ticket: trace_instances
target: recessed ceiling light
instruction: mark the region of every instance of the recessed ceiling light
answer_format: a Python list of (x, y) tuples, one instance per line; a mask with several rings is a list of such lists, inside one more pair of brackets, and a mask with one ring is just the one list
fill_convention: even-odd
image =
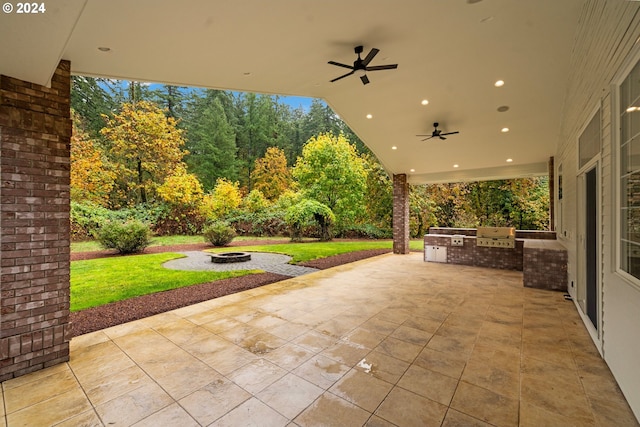
[(505, 112), (509, 110), (509, 106), (499, 106), (497, 109), (498, 112)]
[(422, 105), (428, 105), (429, 103), (429, 101), (425, 99), (424, 98), (421, 102)]
[(372, 119), (373, 115), (372, 117), (372, 114), (367, 114), (366, 117), (368, 119)]
[(107, 47), (98, 47), (98, 50), (102, 52), (107, 52), (111, 51), (111, 48)]
[(502, 80), (499, 80), (494, 83), (495, 88), (496, 87), (501, 87), (506, 83)]
[(638, 110), (639, 108), (635, 106), (631, 106), (626, 109), (626, 112), (633, 112)]
[(509, 158), (505, 160), (507, 161), (506, 162), (510, 163), (513, 162), (513, 159)]
[(410, 172), (415, 172), (415, 169), (410, 169)]
[(504, 133), (509, 132), (510, 129), (507, 127), (505, 127), (501, 129), (501, 132)]
[(391, 149), (393, 150), (397, 150), (397, 146), (392, 146)]
[(454, 168), (458, 168), (460, 166), (458, 164), (454, 164), (453, 166)]

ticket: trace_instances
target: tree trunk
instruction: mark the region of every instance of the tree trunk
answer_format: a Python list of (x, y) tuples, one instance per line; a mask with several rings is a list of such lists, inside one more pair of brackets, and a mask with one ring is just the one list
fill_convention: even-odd
[(145, 203), (147, 202), (147, 198), (146, 191), (143, 184), (143, 174), (142, 163), (140, 159), (138, 159), (137, 164), (138, 181), (140, 192), (140, 199), (141, 203)]

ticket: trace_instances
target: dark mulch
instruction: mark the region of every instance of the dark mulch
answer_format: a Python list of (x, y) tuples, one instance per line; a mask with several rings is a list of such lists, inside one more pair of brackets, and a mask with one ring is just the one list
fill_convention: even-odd
[[(286, 279), (290, 277), (271, 273), (261, 273), (233, 278), (156, 293), (117, 302), (98, 307), (71, 313), (70, 318), (72, 325), (72, 335), (76, 336), (146, 317), (226, 295), (254, 288)], [(390, 249), (374, 249), (342, 254), (302, 263), (300, 265), (321, 269), (325, 269), (371, 257), (390, 252)], [(213, 247), (207, 244), (191, 244), (176, 246), (158, 246), (147, 248), (144, 253), (155, 253), (205, 249)], [(72, 260), (92, 259), (109, 256), (117, 256), (114, 252), (106, 251), (99, 252), (77, 253), (71, 255)], [(241, 245), (256, 244), (271, 244), (263, 241), (249, 243), (245, 241)], [(279, 240), (272, 243), (285, 243)]]

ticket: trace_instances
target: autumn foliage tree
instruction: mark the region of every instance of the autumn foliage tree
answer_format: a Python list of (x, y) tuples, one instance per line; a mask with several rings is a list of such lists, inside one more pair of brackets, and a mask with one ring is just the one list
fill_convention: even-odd
[(228, 214), (233, 210), (239, 207), (242, 201), (242, 197), (240, 191), (238, 182), (232, 182), (223, 178), (218, 178), (213, 192), (204, 196), (202, 208), (203, 212), (207, 218), (221, 218)]
[(201, 206), (203, 202), (203, 189), (197, 177), (193, 174), (188, 173), (184, 165), (180, 165), (157, 189), (158, 196), (167, 204), (168, 212), (159, 221), (156, 225), (156, 231), (160, 234), (196, 234), (202, 227), (206, 219), (202, 212)]
[(276, 147), (269, 147), (263, 157), (256, 160), (253, 174), (254, 184), (254, 188), (260, 191), (266, 199), (273, 201), (277, 200), (290, 186), (292, 181), (291, 173), (287, 166), (287, 160), (284, 151)]
[(166, 117), (164, 112), (154, 104), (146, 101), (142, 101), (135, 103), (126, 103), (122, 105), (122, 110), (111, 119), (107, 119), (107, 126), (100, 131), (110, 144), (110, 152), (113, 161), (117, 166), (117, 185), (125, 199), (120, 202), (146, 203), (155, 199), (157, 187), (182, 163), (182, 158), (187, 152), (181, 149), (185, 142), (183, 138), (183, 131), (177, 128), (177, 121), (170, 117)]
[(301, 189), (307, 197), (315, 200), (327, 206), (335, 215), (337, 225), (345, 225), (354, 221), (364, 213), (364, 197), (366, 185), (366, 173), (363, 159), (359, 157), (355, 146), (350, 143), (343, 134), (336, 136), (330, 133), (320, 135), (309, 140), (303, 149), (302, 156), (299, 157), (293, 170), (293, 176), (298, 180)]
[(73, 131), (71, 139), (71, 160), (70, 177), (71, 199), (76, 202), (87, 202), (101, 206), (107, 206), (110, 193), (114, 185), (114, 179), (115, 175), (112, 171), (108, 162), (104, 151), (96, 141), (92, 140), (84, 130), (78, 115), (72, 109)]

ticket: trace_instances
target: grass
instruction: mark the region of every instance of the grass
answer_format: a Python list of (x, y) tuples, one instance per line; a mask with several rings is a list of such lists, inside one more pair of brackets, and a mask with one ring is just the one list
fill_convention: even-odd
[(73, 312), (147, 294), (199, 284), (232, 277), (237, 277), (258, 272), (253, 270), (225, 272), (203, 271), (182, 271), (165, 269), (162, 264), (167, 261), (182, 257), (184, 255), (173, 253), (156, 254), (105, 258), (71, 262), (71, 311)]
[[(274, 245), (242, 246), (235, 246), (232, 248), (217, 248), (207, 250), (215, 253), (220, 252), (237, 251), (282, 253), (293, 257), (292, 262), (297, 263), (349, 252), (371, 249), (392, 249), (392, 241), (388, 240), (367, 240), (365, 241), (337, 241), (323, 242), (301, 243), (289, 243)], [(416, 240), (410, 242), (410, 248), (415, 250), (422, 249), (423, 245), (423, 240)]]

